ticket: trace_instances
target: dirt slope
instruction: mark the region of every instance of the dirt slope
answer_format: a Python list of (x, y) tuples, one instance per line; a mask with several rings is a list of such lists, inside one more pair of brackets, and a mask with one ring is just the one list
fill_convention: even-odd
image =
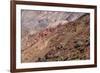
[(59, 20), (59, 25), (58, 25), (54, 28), (47, 28), (43, 30), (42, 31), (37, 33), (34, 35), (29, 35), (29, 36), (25, 38), (27, 39), (22, 42), (24, 42), (28, 40), (27, 45), (30, 45), (22, 49), (22, 62), (38, 62), (42, 61), (40, 62), (49, 61), (58, 61), (75, 60), (82, 60), (89, 59), (90, 57), (90, 42), (89, 38), (90, 34), (89, 35), (90, 30), (89, 25), (89, 14), (86, 14), (82, 16), (76, 20), (68, 23), (67, 22), (63, 23), (62, 21), (60, 22)]

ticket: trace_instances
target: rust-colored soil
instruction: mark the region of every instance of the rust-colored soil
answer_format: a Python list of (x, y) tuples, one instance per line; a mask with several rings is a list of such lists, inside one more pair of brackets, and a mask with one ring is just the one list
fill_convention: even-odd
[(56, 27), (54, 28), (46, 28), (40, 32), (37, 33), (33, 35), (28, 35), (28, 37), (24, 37), (24, 40), (22, 40), (22, 43), (25, 43), (24, 47), (22, 47), (22, 52), (21, 50), (22, 56), (22, 62), (39, 62), (56, 61), (60, 61), (77, 60), (85, 60), (90, 58), (90, 21), (89, 14), (86, 14), (82, 16), (76, 20), (68, 23), (64, 22), (62, 26), (62, 23), (58, 23), (60, 24)]

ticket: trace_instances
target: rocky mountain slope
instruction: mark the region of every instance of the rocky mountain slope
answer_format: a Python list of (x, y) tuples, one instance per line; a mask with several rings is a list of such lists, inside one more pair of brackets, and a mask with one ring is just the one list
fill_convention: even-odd
[(33, 34), (38, 32), (39, 31), (40, 31), (48, 26), (55, 26), (52, 24), (56, 23), (57, 26), (58, 24), (57, 23), (61, 21), (66, 21), (70, 22), (75, 20), (79, 18), (80, 16), (84, 15), (84, 13), (74, 12), (75, 13), (71, 12), (67, 12), (55, 11), (40, 11), (36, 10), (38, 11), (30, 10), (22, 10), (21, 16), (22, 18), (21, 17), (22, 21), (21, 19), (22, 27), (22, 37), (27, 36), (24, 34), (30, 33), (28, 34)]
[[(43, 26), (42, 28), (38, 23), (37, 25), (33, 25), (32, 27), (39, 26), (39, 29), (36, 29), (36, 31), (34, 32), (35, 29), (32, 28), (33, 29), (29, 28), (31, 29), (27, 32), (27, 35), (22, 36), (22, 62), (37, 62), (55, 61), (59, 61), (76, 60), (82, 60), (89, 59), (90, 57), (90, 46), (89, 35), (90, 30), (89, 25), (89, 14), (83, 13), (68, 13), (70, 14), (65, 13), (61, 13), (60, 19), (58, 18), (59, 16), (56, 18), (54, 14), (51, 11), (51, 17), (50, 19), (50, 14), (49, 16), (45, 13), (47, 12), (43, 12), (43, 13), (44, 14), (40, 13), (40, 18), (44, 17), (46, 17), (42, 19), (48, 18), (49, 22), (51, 20), (52, 22), (47, 23), (45, 27), (44, 25), (46, 24), (42, 24)], [(38, 14), (36, 18), (38, 19)], [(56, 21), (52, 21), (54, 20), (54, 17)], [(67, 18), (63, 18), (67, 16)], [(57, 13), (57, 12), (55, 13), (56, 15)], [(26, 28), (23, 29), (26, 30)], [(23, 31), (22, 32), (23, 34)]]

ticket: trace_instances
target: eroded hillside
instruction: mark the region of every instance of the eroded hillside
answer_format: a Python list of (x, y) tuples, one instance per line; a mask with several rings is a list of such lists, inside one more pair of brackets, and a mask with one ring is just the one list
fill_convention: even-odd
[[(89, 21), (90, 19), (89, 14), (83, 13), (79, 15), (78, 16), (78, 12), (76, 16), (78, 18), (72, 18), (75, 17), (74, 14), (72, 16), (72, 12), (67, 19), (62, 20), (58, 20), (55, 22), (48, 24), (45, 28), (40, 31), (35, 32), (37, 33), (27, 34), (26, 36), (22, 37), (22, 62), (38, 62), (55, 61), (59, 61), (76, 60), (85, 60), (90, 58), (90, 40), (89, 35), (90, 37), (89, 31), (90, 33), (90, 27), (89, 25), (90, 21)], [(55, 27), (52, 27), (53, 26)]]

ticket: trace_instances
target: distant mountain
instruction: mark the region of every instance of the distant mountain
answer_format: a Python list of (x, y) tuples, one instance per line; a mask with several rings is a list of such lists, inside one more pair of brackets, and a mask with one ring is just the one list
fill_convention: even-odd
[(21, 16), (22, 18), (21, 17), (21, 22), (22, 26), (21, 24), (22, 28), (22, 37), (26, 36), (26, 34), (34, 34), (40, 31), (49, 26), (51, 27), (55, 27), (55, 23), (57, 26), (60, 21), (66, 22), (70, 22), (73, 21), (77, 19), (86, 13), (74, 12), (68, 12), (54, 11), (41, 11), (27, 10), (22, 10)]

